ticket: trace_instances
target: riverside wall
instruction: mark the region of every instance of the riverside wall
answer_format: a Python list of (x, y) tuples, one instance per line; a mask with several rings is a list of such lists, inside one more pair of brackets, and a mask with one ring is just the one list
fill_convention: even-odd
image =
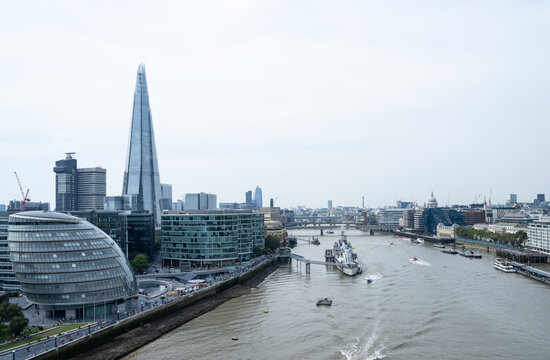
[(247, 293), (250, 287), (257, 286), (265, 277), (278, 268), (278, 259), (274, 258), (263, 263), (245, 273), (199, 291), (191, 295), (129, 318), (125, 319), (94, 333), (83, 339), (79, 339), (43, 354), (38, 355), (32, 358), (41, 360), (84, 359), (104, 360), (120, 358), (151, 342), (187, 322), (213, 309), (231, 299)]

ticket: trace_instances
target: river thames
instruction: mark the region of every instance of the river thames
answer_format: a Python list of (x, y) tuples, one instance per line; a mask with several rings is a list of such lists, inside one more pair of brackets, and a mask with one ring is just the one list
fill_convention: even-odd
[[(364, 273), (353, 278), (342, 275), (338, 270), (312, 264), (310, 275), (306, 275), (305, 265), (284, 265), (248, 294), (224, 303), (218, 308), (189, 322), (129, 355), (123, 359), (178, 359), (187, 358), (210, 359), (497, 359), (548, 359), (550, 355), (550, 286), (513, 273), (504, 273), (493, 269), (494, 256), (482, 251), (483, 259), (479, 260), (444, 254), (430, 244), (420, 245), (386, 235), (371, 235), (355, 230), (348, 230), (348, 239), (355, 248)], [(293, 252), (310, 259), (323, 260), (325, 248), (330, 248), (339, 237), (339, 230), (333, 235), (319, 237), (321, 245), (315, 246), (299, 241)], [(316, 299), (329, 296), (333, 301), (332, 307), (315, 307)], [(319, 235), (315, 230), (298, 230), (290, 232), (298, 236)], [(394, 241), (395, 247), (385, 245), (385, 241)], [(373, 283), (367, 283), (367, 278), (376, 279)], [(410, 261), (415, 256), (419, 262)]]

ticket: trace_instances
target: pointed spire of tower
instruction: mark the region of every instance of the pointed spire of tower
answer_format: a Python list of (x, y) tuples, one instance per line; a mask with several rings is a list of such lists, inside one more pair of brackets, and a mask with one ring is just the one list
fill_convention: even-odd
[(123, 195), (136, 195), (137, 199), (137, 210), (149, 210), (154, 214), (156, 226), (160, 226), (160, 207), (161, 193), (160, 180), (154, 135), (150, 105), (144, 64), (142, 62), (138, 67), (136, 79), (131, 127), (128, 149), (126, 168), (124, 175), (123, 188)]

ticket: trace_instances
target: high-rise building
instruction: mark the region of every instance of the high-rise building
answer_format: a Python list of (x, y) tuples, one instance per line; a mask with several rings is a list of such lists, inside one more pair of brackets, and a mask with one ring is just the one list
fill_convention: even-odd
[(69, 152), (71, 153), (66, 153), (66, 158), (62, 160), (56, 161), (55, 166), (53, 170), (56, 174), (56, 211), (61, 212), (76, 211), (78, 207), (78, 200), (77, 185), (78, 181), (77, 166), (77, 160), (73, 157), (75, 153)]
[(162, 195), (161, 202), (161, 210), (172, 210), (172, 185), (170, 184), (161, 184)]
[(252, 200), (252, 191), (247, 191), (245, 197), (245, 203), (250, 203), (254, 202)]
[[(47, 202), (25, 202), (25, 211), (49, 211), (50, 209), (50, 204)], [(23, 209), (22, 202), (17, 200), (11, 200), (8, 206), (7, 211), (12, 212), (18, 212), (23, 211)]]
[(506, 202), (510, 205), (518, 204), (517, 203), (517, 194), (509, 194), (508, 197), (508, 202)]
[(0, 291), (4, 291), (12, 293), (19, 291), (20, 287), (19, 283), (16, 279), (15, 273), (12, 269), (12, 264), (10, 261), (9, 256), (8, 239), (7, 241), (8, 233), (8, 223), (9, 213), (4, 211), (0, 211)]
[(77, 169), (77, 194), (78, 200), (77, 211), (103, 210), (104, 206), (104, 201), (106, 194), (106, 169), (99, 167), (95, 167), (93, 168), (81, 168)]
[(332, 200), (328, 200), (328, 210), (331, 211), (333, 207), (333, 202)]
[(545, 194), (537, 194), (537, 200), (542, 203), (543, 202), (545, 202)]
[(121, 196), (106, 196), (104, 200), (104, 205), (103, 209), (106, 211), (137, 211), (137, 195), (125, 195)]
[(195, 193), (185, 194), (185, 198), (184, 207), (185, 210), (215, 210), (217, 207), (217, 195), (213, 194), (206, 193), (200, 192), (202, 193)]
[(153, 212), (156, 226), (160, 226), (161, 204), (162, 195), (152, 120), (144, 64), (140, 64), (137, 71), (136, 86), (134, 98), (132, 119), (126, 166), (123, 182), (123, 195), (129, 195), (133, 194), (137, 195), (137, 209)]
[(262, 192), (262, 190), (258, 185), (255, 190), (254, 199), (255, 206), (256, 210), (258, 210), (263, 207)]

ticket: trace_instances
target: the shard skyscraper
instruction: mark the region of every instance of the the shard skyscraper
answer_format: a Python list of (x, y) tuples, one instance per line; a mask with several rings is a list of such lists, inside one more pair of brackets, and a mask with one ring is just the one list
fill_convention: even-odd
[(156, 226), (160, 226), (160, 217), (161, 213), (160, 202), (162, 197), (158, 165), (154, 135), (144, 64), (140, 64), (137, 71), (136, 89), (134, 95), (133, 111), (126, 166), (124, 177), (122, 195), (136, 195), (137, 199), (137, 209), (151, 211), (154, 215)]

